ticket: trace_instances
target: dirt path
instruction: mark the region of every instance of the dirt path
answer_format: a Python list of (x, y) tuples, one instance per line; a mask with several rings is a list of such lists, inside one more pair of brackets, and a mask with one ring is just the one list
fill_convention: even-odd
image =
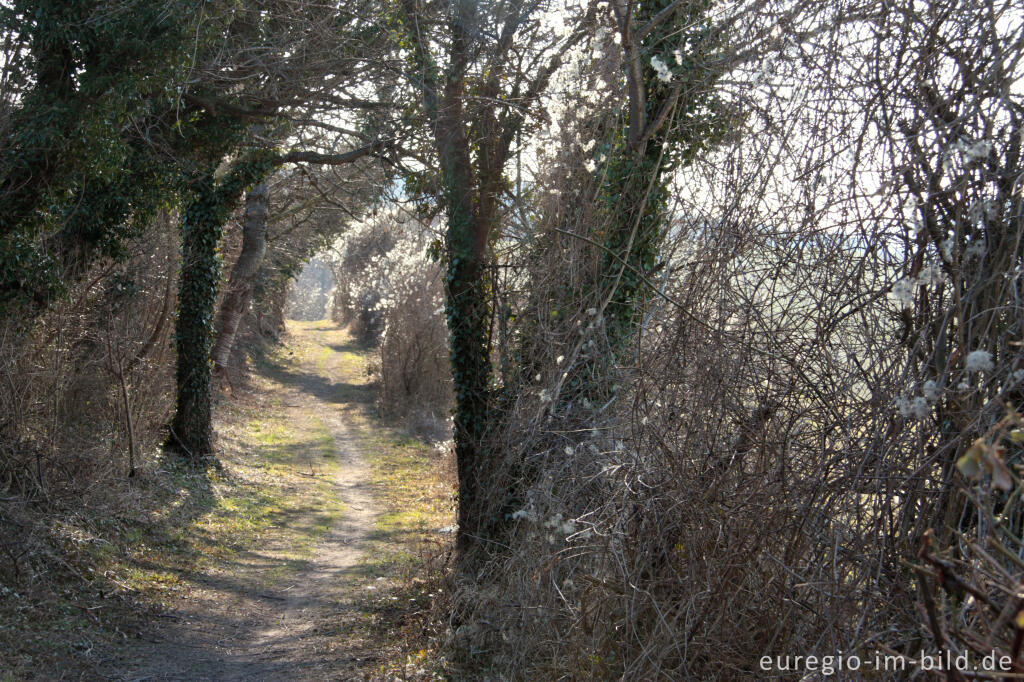
[(342, 415), (344, 405), (365, 398), (340, 364), (345, 337), (340, 330), (326, 324), (293, 326), (292, 357), (283, 362), (273, 361), (262, 373), (269, 383), (258, 387), (257, 421), (222, 439), (231, 448), (257, 448), (272, 430), (274, 465), (279, 476), (304, 476), (328, 502), (304, 503), (303, 478), (298, 478), (291, 495), (271, 512), (274, 522), (255, 546), (207, 564), (186, 578), (190, 588), (142, 641), (125, 653), (110, 680), (362, 680), (364, 671), (373, 664), (373, 649), (341, 631), (360, 618), (359, 591), (366, 589), (366, 576), (360, 574), (360, 566), (377, 514), (368, 464)]

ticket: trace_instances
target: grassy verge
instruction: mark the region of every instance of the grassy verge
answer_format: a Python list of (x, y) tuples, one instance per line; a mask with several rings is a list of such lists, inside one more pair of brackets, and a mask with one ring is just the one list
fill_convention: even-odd
[(451, 557), (454, 537), (452, 488), (448, 460), (435, 450), (395, 432), (368, 433), (364, 451), (372, 453), (371, 464), (382, 511), (372, 538), (373, 547), (365, 562), (366, 572), (385, 577), (383, 593), (373, 603), (382, 615), (377, 630), (380, 637), (392, 643), (392, 653), (379, 670), (385, 678), (426, 679), (446, 679), (449, 668), (443, 654), (446, 567)]
[[(257, 547), (271, 551), (277, 562), (259, 574), (260, 587), (270, 587), (300, 572), (343, 509), (330, 484), (338, 458), (329, 430), (319, 418), (285, 423), (277, 384), (257, 375), (253, 394), (220, 405), (219, 425), (222, 468), (197, 474), (173, 457), (152, 453), (136, 478), (93, 498), (92, 505), (65, 516), (52, 509), (24, 509), (17, 520), (32, 531), (30, 567), (31, 574), (16, 576), (12, 586), (0, 584), (0, 681), (88, 676), (114, 658), (117, 650), (147, 628), (163, 611), (191, 597), (201, 576)], [(284, 348), (270, 356), (270, 363), (295, 362)]]

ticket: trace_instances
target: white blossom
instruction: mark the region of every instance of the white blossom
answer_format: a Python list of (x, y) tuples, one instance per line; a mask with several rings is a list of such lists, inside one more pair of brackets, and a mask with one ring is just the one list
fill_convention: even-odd
[(914, 300), (914, 290), (915, 288), (913, 279), (904, 279), (895, 283), (892, 289), (892, 295), (903, 308), (909, 308), (913, 306)]
[(981, 140), (970, 142), (960, 140), (953, 146), (962, 156), (965, 163), (969, 163), (973, 161), (985, 159), (990, 153), (993, 147), (992, 142), (985, 140)]
[(911, 404), (909, 399), (904, 396), (901, 396), (897, 399), (896, 404), (897, 408), (901, 415), (908, 418), (911, 414)]
[(919, 283), (923, 285), (938, 286), (942, 284), (945, 280), (945, 275), (941, 267), (937, 264), (933, 263), (926, 266), (922, 269), (918, 277)]
[(563, 515), (560, 513), (556, 513), (553, 515), (544, 522), (544, 526), (550, 528), (556, 528), (562, 525)]
[(948, 263), (952, 263), (952, 252), (954, 245), (954, 241), (952, 237), (946, 239), (939, 244), (939, 249), (941, 257)]
[(911, 411), (913, 416), (918, 419), (923, 419), (927, 418), (931, 411), (931, 410), (925, 398), (921, 397), (915, 397), (911, 402)]
[(658, 79), (664, 82), (670, 82), (672, 79), (672, 75), (667, 65), (657, 56), (653, 56), (650, 61), (652, 66), (656, 72)]
[(985, 243), (983, 239), (978, 239), (971, 242), (964, 252), (964, 255), (969, 259), (975, 257), (981, 258), (985, 252)]
[(535, 514), (530, 510), (526, 509), (522, 509), (515, 512), (511, 515), (513, 520), (520, 520), (520, 519), (532, 522), (535, 521)]
[(901, 395), (897, 400), (897, 407), (901, 415), (907, 418), (922, 419), (927, 418), (931, 411), (931, 409), (924, 397), (916, 397), (911, 399)]
[(921, 235), (925, 230), (925, 223), (918, 216), (914, 216), (911, 221), (913, 228), (914, 234), (917, 236)]
[(965, 365), (965, 370), (969, 372), (990, 371), (993, 369), (993, 363), (991, 355), (988, 351), (982, 350), (975, 350), (967, 355)]
[(546, 18), (552, 31), (556, 37), (563, 37), (569, 34), (569, 29), (566, 25), (562, 14), (557, 12), (548, 14)]

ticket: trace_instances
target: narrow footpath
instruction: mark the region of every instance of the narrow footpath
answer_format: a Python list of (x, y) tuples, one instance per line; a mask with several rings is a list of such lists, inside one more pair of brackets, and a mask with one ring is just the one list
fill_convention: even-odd
[[(436, 450), (379, 426), (370, 413), (374, 393), (365, 372), (370, 353), (354, 344), (346, 332), (327, 322), (289, 322), (288, 344), (260, 365), (252, 386), (230, 402), (218, 427), (225, 470), (214, 474), (230, 483), (218, 497), (214, 508), (188, 530), (204, 557), (169, 576), (165, 608), (110, 669), (108, 680), (299, 680), (436, 679), (429, 666), (404, 653), (428, 648), (427, 631), (417, 631), (431, 607), (431, 581), (436, 579), (450, 540), (444, 529), (450, 525), (450, 491), (444, 479), (444, 458)], [(402, 656), (399, 676), (394, 674), (396, 656)]]

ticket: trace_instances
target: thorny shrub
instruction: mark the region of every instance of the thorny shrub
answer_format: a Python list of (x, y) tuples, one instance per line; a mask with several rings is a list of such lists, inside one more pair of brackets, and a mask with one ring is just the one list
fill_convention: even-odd
[[(590, 354), (608, 348), (600, 305), (586, 295), (601, 255), (587, 238), (601, 228), (591, 202), (601, 181), (603, 133), (611, 127), (594, 110), (615, 97), (616, 71), (594, 65), (613, 51), (613, 29), (602, 30), (567, 63), (558, 92), (584, 92), (595, 108), (553, 106), (537, 182), (529, 196), (540, 236), (550, 247), (512, 263), (499, 286), (513, 313), (498, 315), (503, 370), (498, 393), (503, 422), (488, 445), (496, 476), (487, 513), (504, 528), (459, 583), (454, 644), (463, 661), (504, 678), (763, 679), (762, 655), (835, 655), (994, 648), (1019, 656), (1024, 628), (1019, 592), (1024, 577), (1018, 420), (1011, 408), (1023, 404), (1021, 272), (1023, 234), (1021, 62), (1005, 59), (1024, 50), (1024, 29), (1008, 3), (988, 4), (947, 2), (941, 14), (864, 2), (849, 6), (749, 3), (723, 9), (715, 21), (730, 28), (736, 48), (722, 97), (747, 114), (729, 140), (679, 171), (651, 307), (637, 323), (631, 358), (606, 374), (611, 401), (591, 405), (564, 380)], [(535, 230), (525, 223), (508, 239)]]
[(334, 318), (348, 324), (363, 343), (380, 343), (380, 400), (383, 414), (404, 419), (412, 432), (437, 442), (450, 439), (449, 414), (453, 400), (451, 380), (447, 358), (447, 333), (443, 309), (444, 293), (441, 269), (428, 253), (435, 228), (419, 221), (399, 205), (373, 211), (361, 220), (353, 223), (334, 245), (335, 285), (333, 296)]

